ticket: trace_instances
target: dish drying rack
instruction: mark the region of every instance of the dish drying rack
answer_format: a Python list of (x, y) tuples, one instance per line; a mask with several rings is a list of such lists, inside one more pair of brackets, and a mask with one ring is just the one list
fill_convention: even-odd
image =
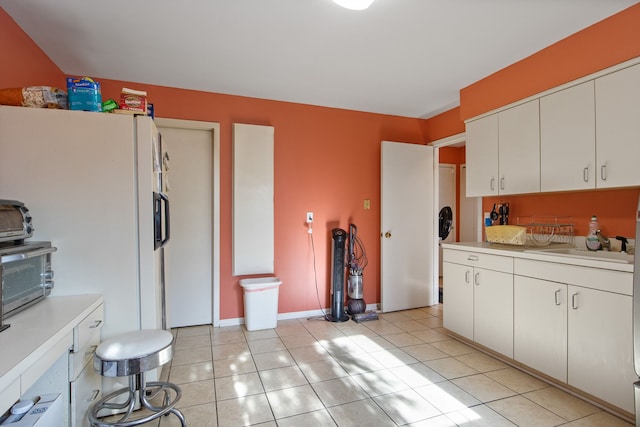
[(552, 243), (556, 244), (573, 244), (574, 232), (572, 217), (568, 216), (528, 216), (526, 217), (517, 217), (517, 225), (526, 227), (527, 231), (527, 245), (531, 246), (540, 247), (548, 246)]

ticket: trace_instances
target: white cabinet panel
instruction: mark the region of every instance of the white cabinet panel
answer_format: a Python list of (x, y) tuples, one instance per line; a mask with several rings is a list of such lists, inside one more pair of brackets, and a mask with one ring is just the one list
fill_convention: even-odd
[(88, 416), (88, 412), (91, 405), (97, 400), (101, 398), (101, 378), (94, 370), (92, 364), (88, 364), (76, 379), (70, 382), (70, 394), (71, 398), (70, 415), (70, 427), (90, 427)]
[(474, 301), (473, 276), (473, 267), (446, 262), (446, 255), (447, 251), (445, 250), (443, 266), (443, 294), (444, 304), (443, 321), (444, 327), (468, 339), (473, 340)]
[(270, 126), (247, 125), (233, 123), (233, 255), (232, 260), (234, 276), (240, 275), (274, 273), (274, 128)]
[(596, 128), (598, 180), (597, 187), (604, 188), (640, 185), (640, 169), (637, 164), (640, 154), (640, 64), (607, 75), (595, 80), (596, 106)]
[(473, 121), (466, 124), (466, 146), (465, 146), (467, 162), (467, 184), (466, 191), (467, 197), (471, 197), (491, 195), (498, 195), (498, 117), (496, 113)]
[(500, 272), (480, 268), (476, 268), (474, 272), (474, 340), (487, 347), (511, 358), (513, 357), (513, 274)]
[(443, 256), (444, 327), (458, 334), (509, 357), (513, 357), (513, 259), (508, 257), (444, 249)]
[(540, 125), (541, 191), (556, 191), (590, 189), (595, 188), (596, 182), (595, 100), (594, 95), (594, 81), (589, 81), (582, 84), (545, 96), (540, 99)]
[(499, 194), (513, 194), (532, 193), (540, 191), (540, 158), (539, 101), (536, 99), (498, 113), (499, 145)]
[(630, 412), (634, 412), (634, 397), (632, 384), (638, 380), (633, 368), (632, 311), (632, 297), (575, 286), (569, 286), (568, 335), (568, 380), (569, 384)]
[(563, 382), (567, 381), (567, 285), (528, 277), (514, 276), (514, 359), (543, 373)]
[(466, 128), (467, 184), (467, 197), (531, 193), (540, 192), (540, 141), (539, 118), (539, 101), (536, 99), (467, 123)]

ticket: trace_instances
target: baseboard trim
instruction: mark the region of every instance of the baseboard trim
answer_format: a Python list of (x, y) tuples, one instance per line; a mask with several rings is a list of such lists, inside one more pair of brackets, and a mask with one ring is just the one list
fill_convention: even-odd
[[(323, 318), (326, 314), (330, 312), (329, 308), (323, 309), (283, 313), (279, 313), (277, 317), (277, 321), (284, 320), (290, 320), (306, 318), (310, 319), (313, 318)], [(232, 326), (236, 326), (245, 324), (245, 320), (244, 316), (239, 318), (221, 319), (220, 322), (219, 327)], [(366, 309), (368, 311), (374, 311), (378, 312), (379, 309), (378, 304), (367, 304)]]

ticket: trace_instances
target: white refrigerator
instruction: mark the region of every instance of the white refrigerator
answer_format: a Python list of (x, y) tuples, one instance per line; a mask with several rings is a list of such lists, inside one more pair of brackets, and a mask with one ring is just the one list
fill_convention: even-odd
[(105, 320), (101, 335), (103, 339), (125, 331), (163, 327), (163, 250), (155, 244), (156, 236), (165, 244), (168, 237), (168, 206), (154, 195), (162, 192), (162, 157), (160, 136), (151, 118), (126, 115), (2, 106), (0, 110), (0, 198), (21, 200), (30, 209), (35, 229), (32, 240), (50, 240), (59, 249), (52, 260), (55, 284), (51, 296), (97, 293), (104, 295)]

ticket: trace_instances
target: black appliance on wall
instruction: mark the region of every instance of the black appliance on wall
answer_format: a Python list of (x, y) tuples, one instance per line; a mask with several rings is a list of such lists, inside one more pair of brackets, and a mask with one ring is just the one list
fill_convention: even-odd
[(348, 321), (349, 317), (345, 312), (344, 308), (345, 294), (345, 249), (347, 237), (346, 231), (339, 228), (332, 229), (332, 239), (331, 290), (331, 308), (330, 313), (325, 315), (325, 320), (333, 322), (341, 322)]

